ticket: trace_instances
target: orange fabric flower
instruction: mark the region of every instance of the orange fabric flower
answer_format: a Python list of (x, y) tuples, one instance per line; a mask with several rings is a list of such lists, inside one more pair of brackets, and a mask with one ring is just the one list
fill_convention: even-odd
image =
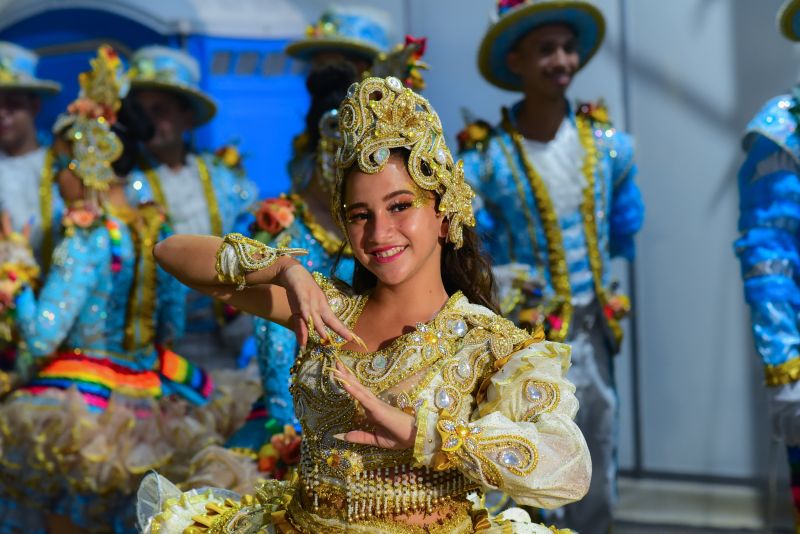
[(285, 198), (274, 198), (263, 201), (256, 215), (256, 223), (260, 229), (270, 234), (274, 235), (287, 228), (293, 223), (295, 218), (294, 214), (295, 208), (294, 204), (289, 200)]
[(97, 214), (93, 210), (82, 208), (77, 208), (73, 209), (70, 209), (67, 214), (65, 223), (68, 225), (72, 224), (81, 228), (89, 228), (97, 218)]

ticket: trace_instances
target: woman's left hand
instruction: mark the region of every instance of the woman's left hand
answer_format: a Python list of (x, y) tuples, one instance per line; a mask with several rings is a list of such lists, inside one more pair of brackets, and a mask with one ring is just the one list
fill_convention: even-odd
[(414, 417), (380, 399), (368, 388), (360, 383), (358, 379), (342, 361), (337, 359), (336, 366), (333, 375), (352, 398), (363, 407), (365, 423), (373, 429), (354, 430), (343, 434), (336, 434), (336, 438), (347, 442), (374, 446), (387, 449), (398, 450), (410, 449), (414, 447), (417, 430)]

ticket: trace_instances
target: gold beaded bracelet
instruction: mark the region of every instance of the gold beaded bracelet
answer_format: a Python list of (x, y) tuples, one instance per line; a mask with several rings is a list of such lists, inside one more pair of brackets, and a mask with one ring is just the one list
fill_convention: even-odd
[(265, 244), (237, 233), (226, 234), (217, 252), (216, 259), (216, 268), (218, 280), (222, 282), (232, 283), (236, 285), (238, 290), (242, 290), (246, 285), (245, 274), (264, 269), (274, 264), (279, 257), (286, 256), (296, 257), (308, 254), (308, 250), (300, 248), (272, 248)]

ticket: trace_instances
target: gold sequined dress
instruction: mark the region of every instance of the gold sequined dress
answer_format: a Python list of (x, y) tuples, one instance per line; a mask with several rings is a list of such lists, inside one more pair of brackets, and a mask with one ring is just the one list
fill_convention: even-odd
[[(311, 342), (294, 365), (292, 390), (296, 411), (304, 429), (302, 459), (295, 482), (267, 481), (250, 496), (231, 498), (230, 492), (210, 489), (180, 493), (163, 478), (151, 474), (139, 490), (139, 518), (143, 532), (161, 534), (215, 532), (256, 533), (391, 533), (552, 532), (545, 527), (529, 523), (519, 509), (493, 519), (467, 496), (497, 488), (513, 496), (518, 504), (551, 509), (582, 498), (588, 488), (592, 468), (586, 444), (573, 419), (578, 408), (573, 385), (564, 378), (569, 364), (569, 347), (532, 336), (482, 306), (473, 305), (460, 293), (455, 293), (432, 321), (420, 325), (374, 353), (360, 353)], [(418, 431), (414, 450), (395, 451), (347, 443), (332, 436), (360, 427), (357, 406), (326, 370), (337, 356), (354, 371), (360, 381), (384, 400), (416, 416)], [(353, 294), (351, 289), (315, 274), (337, 316), (352, 329), (363, 310), (369, 296)]]

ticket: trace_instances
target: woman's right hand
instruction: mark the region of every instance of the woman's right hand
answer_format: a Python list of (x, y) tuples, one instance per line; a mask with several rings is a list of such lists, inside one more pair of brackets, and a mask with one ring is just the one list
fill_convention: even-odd
[(300, 263), (292, 259), (285, 259), (285, 265), (281, 269), (275, 282), (286, 290), (289, 304), (292, 313), (291, 320), (300, 347), (305, 349), (311, 328), (318, 333), (324, 344), (332, 342), (329, 330), (337, 334), (347, 341), (353, 341), (363, 346), (364, 342), (342, 322), (333, 312), (324, 293), (312, 276)]

